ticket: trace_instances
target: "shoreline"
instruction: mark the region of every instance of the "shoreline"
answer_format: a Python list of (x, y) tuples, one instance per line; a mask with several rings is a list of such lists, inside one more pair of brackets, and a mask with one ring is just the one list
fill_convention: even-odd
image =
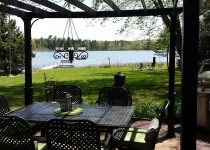
[[(84, 68), (97, 67), (101, 67), (108, 68), (112, 66), (129, 66), (133, 69), (134, 68), (136, 68), (140, 66), (140, 63), (130, 63), (120, 64), (116, 63), (118, 64), (113, 64), (109, 66), (108, 64), (94, 65), (85, 66), (77, 67), (73, 66), (75, 65), (67, 64), (66, 65), (58, 64), (51, 65), (41, 68), (33, 68), (36, 69), (41, 70), (45, 70), (57, 68)], [(168, 63), (163, 62), (160, 62), (156, 63), (156, 66), (166, 65)], [(145, 68), (151, 65), (151, 63), (143, 63)]]

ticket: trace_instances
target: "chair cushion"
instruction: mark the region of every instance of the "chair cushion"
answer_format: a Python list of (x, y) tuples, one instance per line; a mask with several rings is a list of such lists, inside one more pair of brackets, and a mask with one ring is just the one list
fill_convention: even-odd
[(127, 132), (125, 137), (124, 139), (124, 143), (123, 145), (129, 149), (136, 150), (150, 150), (152, 149), (152, 145), (151, 145), (147, 143), (146, 144), (145, 138), (147, 130), (146, 129), (134, 128), (129, 128), (129, 130), (127, 131), (132, 131), (134, 132)]
[[(147, 129), (143, 129), (132, 127), (128, 128), (126, 131), (122, 131), (124, 132), (122, 138), (119, 140), (115, 139), (116, 144), (120, 147), (122, 148), (125, 147), (129, 149), (136, 150), (134, 149), (139, 150), (149, 150), (154, 149), (152, 145), (147, 143), (146, 144), (145, 138), (147, 131)], [(132, 132), (129, 132), (130, 131)]]
[[(130, 127), (132, 128), (129, 128), (125, 131), (123, 131), (123, 135), (120, 140), (115, 139), (117, 140), (115, 141), (118, 146), (122, 147), (126, 147), (131, 149), (135, 149), (139, 147), (140, 146), (141, 148), (142, 143), (144, 146), (145, 142), (145, 134), (143, 134), (147, 131), (146, 129), (142, 129), (134, 128)], [(133, 132), (128, 132), (128, 131), (132, 131)], [(140, 132), (142, 133), (137, 133)]]
[[(148, 130), (143, 129), (133, 128), (129, 128), (127, 133), (126, 134), (125, 139), (124, 137), (124, 141), (129, 141), (138, 142), (145, 143), (145, 139), (144, 141), (145, 137), (145, 133), (143, 133), (142, 132), (146, 132)], [(133, 132), (128, 132), (130, 131), (135, 131)], [(139, 133), (137, 132), (141, 132), (142, 133)]]
[(47, 150), (48, 148), (47, 147), (47, 143), (38, 143), (38, 150)]
[(147, 131), (149, 131), (153, 129), (157, 129), (159, 126), (159, 120), (156, 118), (154, 118), (154, 120), (153, 118), (149, 124)]
[(148, 127), (147, 132), (145, 136), (145, 141), (148, 142), (155, 142), (157, 137), (159, 125), (159, 120), (156, 118), (154, 118), (150, 123)]
[(48, 150), (48, 148), (47, 143), (43, 142), (34, 141), (35, 146), (35, 150)]

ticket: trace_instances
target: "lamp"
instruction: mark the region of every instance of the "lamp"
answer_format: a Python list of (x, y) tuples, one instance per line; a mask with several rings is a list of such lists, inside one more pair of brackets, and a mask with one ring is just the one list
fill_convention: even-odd
[(62, 62), (66, 61), (64, 62), (68, 62), (72, 63), (74, 59), (79, 60), (84, 60), (88, 58), (88, 54), (87, 51), (78, 49), (76, 50), (74, 50), (74, 47), (68, 47), (68, 50), (61, 50), (56, 48), (56, 53), (55, 51), (53, 55), (54, 59), (62, 59), (62, 58), (67, 59), (63, 61), (63, 59)]
[(62, 96), (60, 100), (60, 104), (61, 112), (67, 112), (72, 110), (72, 103), (71, 99), (72, 97), (69, 93), (65, 92), (64, 93), (63, 91)]
[(72, 63), (74, 59), (80, 60), (84, 60), (88, 58), (88, 53), (86, 51), (86, 47), (78, 47), (76, 46), (74, 41), (73, 38), (73, 30), (71, 29), (74, 29), (78, 39), (79, 39), (78, 35), (74, 26), (73, 22), (71, 18), (68, 18), (66, 25), (66, 27), (64, 31), (63, 38), (67, 28), (68, 27), (70, 33), (71, 30), (72, 40), (72, 46), (74, 47), (67, 47), (71, 44), (69, 44), (70, 42), (70, 38), (68, 33), (68, 40), (66, 44), (62, 43), (62, 47), (56, 47), (55, 50), (56, 51), (53, 55), (54, 59), (59, 59), (63, 58), (66, 60), (61, 60), (61, 63), (68, 63), (68, 62)]

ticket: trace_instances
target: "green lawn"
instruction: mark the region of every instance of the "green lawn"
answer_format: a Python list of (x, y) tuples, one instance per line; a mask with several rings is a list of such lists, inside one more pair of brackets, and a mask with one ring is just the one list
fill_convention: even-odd
[[(43, 85), (44, 79), (44, 73), (50, 78), (57, 81), (60, 84), (76, 84), (80, 86), (83, 92), (83, 99), (84, 103), (94, 103), (97, 99), (99, 90), (105, 86), (113, 86), (114, 82), (114, 75), (118, 72), (123, 72), (126, 76), (126, 80), (125, 84), (130, 90), (132, 94), (133, 101), (133, 105), (138, 106), (142, 104), (147, 102), (162, 101), (167, 98), (168, 86), (168, 72), (166, 66), (158, 66), (153, 70), (135, 70), (129, 65), (127, 66), (112, 66), (111, 68), (105, 67), (98, 67), (76, 68), (68, 68), (44, 70), (34, 70), (32, 75), (33, 77), (33, 81), (34, 101), (43, 101), (44, 97)], [(15, 109), (24, 105), (24, 74), (21, 74), (14, 77), (10, 77), (0, 76), (0, 94), (5, 96), (8, 100), (10, 107)], [(176, 80), (175, 78), (176, 94), (177, 92), (176, 99), (178, 102), (180, 99), (180, 80), (181, 75), (180, 71), (175, 72)]]

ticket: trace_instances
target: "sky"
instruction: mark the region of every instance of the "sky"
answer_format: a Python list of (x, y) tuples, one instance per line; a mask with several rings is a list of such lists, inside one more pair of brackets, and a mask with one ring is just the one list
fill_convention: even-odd
[[(90, 25), (91, 20), (89, 19), (73, 19), (73, 21), (78, 37), (83, 40), (85, 39), (92, 40), (105, 40), (109, 41), (120, 40), (136, 40), (139, 36), (139, 32), (135, 32), (130, 34), (130, 36), (123, 35), (119, 35), (117, 30), (119, 30), (123, 23), (124, 22), (118, 23), (112, 23), (112, 21), (108, 21), (103, 25), (100, 24), (100, 21), (94, 21), (94, 26)], [(35, 22), (32, 27), (32, 38), (42, 38), (40, 37), (46, 38), (50, 35), (59, 37), (63, 38), (63, 33), (67, 38), (68, 36), (68, 31), (64, 32), (67, 20), (68, 19), (56, 19), (52, 18), (54, 19), (40, 19)], [(16, 20), (17, 26), (21, 28), (20, 29), (23, 33), (24, 31), (24, 24), (21, 18), (14, 16), (9, 17)], [(74, 30), (73, 35), (73, 39), (77, 39), (77, 37)], [(68, 37), (72, 37), (71, 33)], [(33, 22), (34, 20), (30, 21)]]

